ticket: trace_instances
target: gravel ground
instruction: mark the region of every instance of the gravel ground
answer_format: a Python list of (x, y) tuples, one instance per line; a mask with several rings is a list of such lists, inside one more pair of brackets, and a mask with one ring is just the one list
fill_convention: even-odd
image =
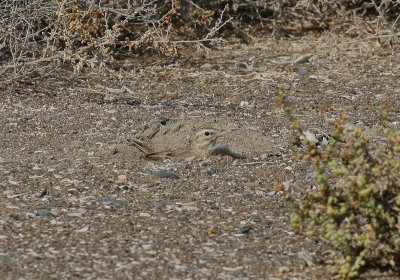
[[(400, 52), (375, 46), (373, 42), (339, 37), (334, 35), (310, 36), (287, 40), (259, 40), (247, 45), (234, 44), (203, 54), (184, 55), (191, 58), (172, 60), (149, 58), (126, 62), (125, 66), (114, 73), (107, 74), (90, 71), (76, 75), (60, 68), (47, 78), (20, 81), (13, 84), (4, 84), (0, 98), (0, 274), (7, 279), (320, 279), (329, 262), (330, 247), (319, 240), (295, 233), (290, 227), (290, 214), (296, 205), (287, 196), (297, 199), (304, 190), (315, 187), (310, 166), (299, 159), (305, 151), (298, 145), (288, 122), (275, 104), (277, 86), (284, 86), (296, 114), (309, 131), (328, 133), (331, 129), (329, 121), (347, 112), (351, 123), (364, 125), (373, 136), (380, 129), (379, 108), (382, 99), (389, 99), (392, 127), (398, 126)], [(157, 150), (190, 146), (190, 138), (199, 128), (210, 127), (229, 131), (221, 141), (248, 158), (236, 160), (225, 157), (212, 157), (205, 160), (189, 158), (154, 162), (147, 161), (129, 140), (137, 137)], [(400, 279), (394, 272), (367, 270), (362, 276), (366, 279)]]

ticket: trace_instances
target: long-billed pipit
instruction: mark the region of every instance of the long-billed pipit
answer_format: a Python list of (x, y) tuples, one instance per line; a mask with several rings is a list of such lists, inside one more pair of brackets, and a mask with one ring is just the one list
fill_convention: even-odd
[(228, 147), (224, 145), (216, 143), (218, 139), (222, 134), (217, 131), (217, 130), (209, 128), (211, 129), (203, 129), (199, 131), (194, 135), (191, 147), (173, 150), (168, 150), (156, 152), (156, 151), (137, 140), (131, 140), (134, 146), (138, 149), (145, 154), (145, 158), (156, 161), (161, 160), (170, 159), (176, 157), (181, 157), (185, 158), (190, 157), (204, 158), (215, 155), (226, 155), (236, 159), (241, 159), (245, 158), (245, 157), (233, 151)]

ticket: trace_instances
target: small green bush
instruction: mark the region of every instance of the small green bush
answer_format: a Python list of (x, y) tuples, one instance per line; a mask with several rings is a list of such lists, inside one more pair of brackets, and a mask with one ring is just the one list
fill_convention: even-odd
[[(344, 279), (349, 279), (357, 277), (363, 268), (369, 266), (398, 267), (400, 258), (400, 162), (399, 158), (400, 144), (400, 132), (386, 127), (379, 144), (366, 137), (363, 127), (349, 127), (346, 117), (342, 117), (335, 122), (335, 130), (331, 135), (332, 139), (325, 148), (317, 147), (317, 143), (307, 140), (303, 143), (308, 147), (307, 159), (311, 161), (315, 169), (315, 178), (320, 188), (306, 193), (299, 206), (292, 215), (291, 219), (292, 225), (297, 231), (318, 236), (330, 242), (334, 249), (333, 258), (335, 264), (334, 271)], [(279, 103), (284, 106), (286, 114), (292, 119), (299, 134), (303, 134), (302, 128), (292, 115), (289, 107), (286, 103), (284, 89), (279, 89)]]

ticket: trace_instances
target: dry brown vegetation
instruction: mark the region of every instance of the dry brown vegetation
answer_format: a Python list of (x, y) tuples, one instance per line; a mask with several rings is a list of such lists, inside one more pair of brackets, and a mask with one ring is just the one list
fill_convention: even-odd
[(268, 32), (277, 37), (299, 35), (312, 31), (335, 31), (365, 38), (373, 39), (385, 45), (398, 41), (399, 2), (393, 0), (379, 1), (330, 1), (326, 0), (300, 1), (199, 1), (195, 3), (191, 1), (80, 1), (73, 0), (53, 1), (42, 0), (18, 1), (4, 0), (0, 2), (0, 25), (1, 75), (9, 80), (25, 76), (42, 76), (56, 67), (67, 64), (73, 66), (78, 73), (84, 67), (109, 69), (123, 64), (127, 57), (149, 53), (166, 56), (181, 56), (181, 49), (194, 48), (200, 50), (206, 50), (214, 44), (222, 44), (233, 37), (245, 42), (251, 37)]

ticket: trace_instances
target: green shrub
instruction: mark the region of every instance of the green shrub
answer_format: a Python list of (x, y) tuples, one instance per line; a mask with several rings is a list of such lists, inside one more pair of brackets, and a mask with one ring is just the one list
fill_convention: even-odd
[[(382, 139), (377, 144), (366, 136), (363, 128), (359, 126), (353, 127), (349, 126), (346, 117), (342, 117), (334, 123), (335, 129), (331, 135), (332, 139), (326, 147), (322, 148), (317, 146), (315, 142), (308, 140), (303, 141), (308, 148), (307, 159), (312, 162), (315, 170), (315, 177), (319, 186), (318, 190), (311, 190), (306, 193), (299, 206), (292, 215), (291, 219), (292, 225), (297, 231), (318, 236), (330, 242), (334, 249), (333, 258), (335, 265), (333, 270), (345, 279), (350, 279), (358, 276), (362, 268), (369, 266), (388, 266), (394, 268), (399, 265), (400, 247), (400, 162), (399, 158), (400, 144), (400, 132), (385, 127)], [(279, 103), (284, 106), (286, 114), (292, 119), (299, 134), (303, 134), (302, 128), (291, 114), (290, 108), (286, 103), (284, 89), (279, 89)]]

